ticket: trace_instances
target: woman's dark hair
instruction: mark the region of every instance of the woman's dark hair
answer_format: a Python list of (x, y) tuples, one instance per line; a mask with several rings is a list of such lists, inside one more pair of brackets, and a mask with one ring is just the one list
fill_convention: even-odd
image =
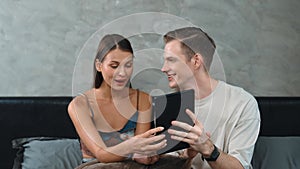
[(103, 61), (107, 54), (111, 51), (115, 49), (119, 49), (123, 51), (129, 52), (133, 54), (133, 50), (130, 42), (129, 41), (129, 40), (122, 36), (117, 34), (107, 34), (109, 35), (105, 35), (101, 40), (99, 44), (96, 56), (94, 62), (94, 69), (95, 77), (94, 86), (95, 88), (99, 88), (101, 85), (103, 81), (103, 77), (101, 72), (97, 71), (95, 66), (96, 62), (96, 58), (97, 59), (101, 62)]

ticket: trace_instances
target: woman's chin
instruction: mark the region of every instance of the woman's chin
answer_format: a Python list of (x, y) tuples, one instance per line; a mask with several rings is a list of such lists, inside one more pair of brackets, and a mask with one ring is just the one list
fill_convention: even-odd
[(123, 90), (126, 86), (126, 84), (114, 84), (112, 87), (113, 90)]

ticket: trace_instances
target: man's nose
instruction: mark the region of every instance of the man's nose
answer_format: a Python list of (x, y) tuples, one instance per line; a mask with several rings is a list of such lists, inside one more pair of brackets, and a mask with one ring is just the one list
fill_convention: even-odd
[(163, 72), (167, 72), (168, 71), (168, 67), (166, 63), (167, 62), (164, 62), (162, 67), (161, 70)]

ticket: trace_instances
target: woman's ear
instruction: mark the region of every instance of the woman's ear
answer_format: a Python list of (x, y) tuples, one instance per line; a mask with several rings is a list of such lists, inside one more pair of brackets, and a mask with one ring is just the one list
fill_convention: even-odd
[(102, 64), (101, 63), (98, 58), (97, 60), (96, 58), (95, 63), (95, 67), (98, 72), (101, 72), (102, 68)]

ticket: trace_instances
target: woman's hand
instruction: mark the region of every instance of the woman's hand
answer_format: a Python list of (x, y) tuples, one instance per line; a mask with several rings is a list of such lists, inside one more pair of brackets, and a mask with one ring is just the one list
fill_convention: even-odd
[(147, 165), (149, 165), (153, 164), (159, 160), (159, 155), (148, 156), (140, 154), (135, 153), (132, 158), (134, 160), (139, 163)]
[(199, 153), (191, 148), (189, 148), (185, 150), (186, 152), (187, 157), (189, 158), (193, 158)]
[(137, 135), (133, 137), (128, 140), (129, 144), (129, 147), (132, 148), (132, 153), (136, 153), (142, 155), (149, 156), (153, 156), (159, 150), (165, 147), (167, 142), (165, 138), (165, 135), (162, 134), (158, 135), (154, 135), (158, 132), (163, 131), (164, 128), (162, 127), (156, 127), (158, 128), (151, 129), (147, 131), (144, 133)]

